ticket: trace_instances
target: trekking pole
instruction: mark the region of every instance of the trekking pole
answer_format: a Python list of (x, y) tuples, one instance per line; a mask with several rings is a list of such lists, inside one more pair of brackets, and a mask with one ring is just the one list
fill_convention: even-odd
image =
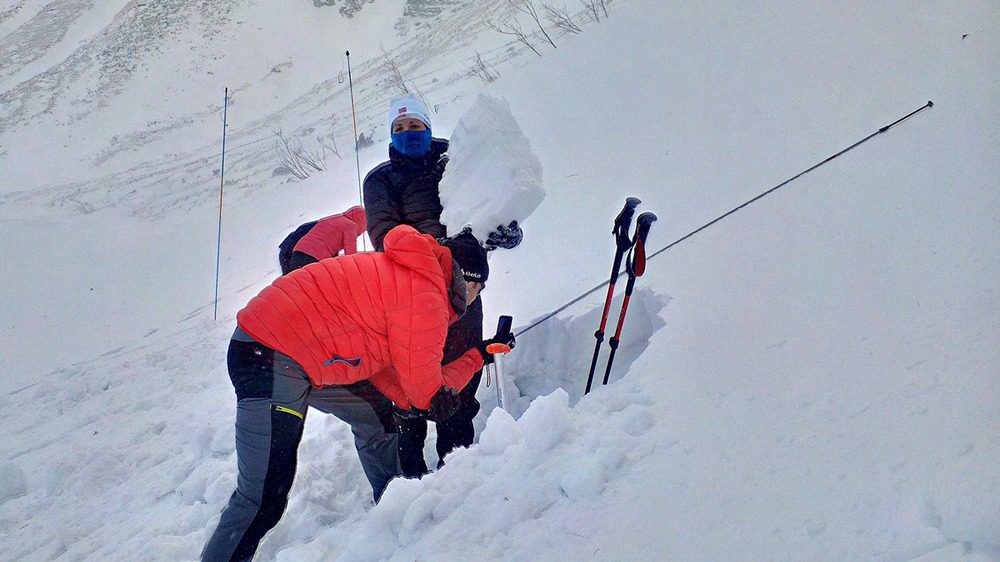
[[(502, 358), (503, 354), (510, 352), (511, 348), (502, 344), (490, 344), (486, 349), (488, 353), (494, 354), (493, 370), (496, 381), (496, 389), (498, 406), (507, 411), (507, 396), (506, 383), (502, 366)], [(512, 316), (501, 315), (498, 322), (497, 336), (510, 334), (512, 326)]]
[(626, 261), (626, 271), (628, 275), (624, 299), (620, 313), (615, 334), (609, 342), (611, 349), (607, 366), (602, 384), (607, 386), (614, 359), (619, 343), (631, 295), (637, 278), (644, 274), (646, 260), (645, 243), (651, 224), (658, 219), (655, 214), (647, 212), (639, 215), (637, 219), (636, 230), (632, 248)]
[(622, 260), (627, 251), (631, 248), (632, 242), (629, 236), (629, 229), (635, 209), (641, 202), (637, 197), (628, 197), (624, 207), (615, 220), (612, 232), (616, 240), (616, 253), (614, 259), (606, 298), (599, 327), (595, 334), (596, 342), (585, 390), (585, 394), (590, 392), (601, 345), (604, 338), (606, 325), (617, 278), (619, 277)]
[(220, 181), (219, 216), (218, 225), (217, 254), (214, 307), (213, 320), (217, 320), (220, 266), (221, 258), (221, 235), (222, 231), (223, 199), (224, 181), (227, 120), (228, 102), (228, 87), (226, 87), (224, 94), (224, 109), (222, 147)]
[[(353, 84), (350, 61), (350, 55), (349, 51), (344, 51), (347, 58), (348, 76), (349, 87), (351, 102), (353, 126), (355, 142), (355, 151), (359, 192), (359, 201), (362, 206), (364, 205), (363, 197), (362, 182), (360, 167), (360, 158), (359, 154), (360, 144), (358, 135), (356, 111), (353, 88)], [(363, 249), (367, 252), (367, 243), (364, 236), (362, 236)]]

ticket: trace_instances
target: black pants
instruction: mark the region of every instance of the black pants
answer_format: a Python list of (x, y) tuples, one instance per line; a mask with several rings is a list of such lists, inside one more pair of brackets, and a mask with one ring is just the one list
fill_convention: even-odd
[[(436, 448), (438, 455), (438, 467), (442, 466), (444, 457), (457, 447), (468, 447), (474, 442), (474, 431), (473, 420), (480, 410), (480, 405), (475, 396), (481, 380), (482, 371), (475, 373), (470, 382), (461, 392), (461, 405), (457, 413), (444, 422), (437, 424), (437, 437)], [(428, 472), (423, 450), (427, 432), (427, 421), (422, 419), (396, 419), (399, 426), (399, 449), (400, 467), (404, 476), (412, 478), (420, 477)], [(465, 314), (454, 324), (450, 326), (445, 346), (443, 361), (447, 365), (481, 342), (483, 338), (483, 312), (481, 299), (477, 298), (468, 308)]]

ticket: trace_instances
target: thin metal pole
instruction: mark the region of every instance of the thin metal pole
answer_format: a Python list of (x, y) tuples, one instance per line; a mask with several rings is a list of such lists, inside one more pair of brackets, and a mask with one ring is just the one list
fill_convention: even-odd
[(220, 270), (221, 254), (221, 244), (223, 205), (224, 176), (225, 172), (225, 152), (227, 124), (228, 100), (228, 87), (226, 87), (224, 98), (224, 114), (223, 133), (221, 162), (220, 185), (219, 210), (218, 225), (217, 250), (215, 292), (213, 320), (217, 320)]
[[(350, 61), (350, 54), (347, 50), (345, 54), (347, 58), (348, 76), (354, 133), (356, 162), (359, 194), (359, 205), (364, 205), (359, 151), (360, 147), (357, 125), (356, 111), (354, 97), (352, 75)], [(363, 249), (367, 252), (367, 243), (365, 237), (362, 237)]]

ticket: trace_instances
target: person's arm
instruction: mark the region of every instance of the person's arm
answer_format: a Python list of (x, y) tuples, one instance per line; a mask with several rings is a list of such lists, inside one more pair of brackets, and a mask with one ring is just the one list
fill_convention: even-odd
[(405, 410), (409, 410), (411, 405), (399, 383), (398, 375), (393, 367), (389, 367), (372, 375), (368, 380), (398, 408)]
[[(430, 281), (416, 276), (409, 281), (402, 283), (402, 292), (398, 297), (395, 309), (387, 313), (387, 341), (390, 361), (398, 378), (399, 384), (410, 404), (417, 409), (425, 410), (429, 408), (433, 397), (445, 383), (444, 371), (442, 364), (450, 318), (453, 314), (447, 301)], [(459, 389), (463, 388), (482, 363), (466, 362), (457, 362), (449, 367), (449, 379), (455, 384), (460, 384)]]
[[(438, 189), (438, 181), (427, 178), (422, 178), (415, 183), (411, 189), (405, 193), (402, 207), (404, 212), (404, 220), (419, 231), (437, 238), (447, 235), (446, 227), (439, 221), (443, 210)], [(441, 179), (438, 175), (437, 180)]]
[(444, 386), (453, 387), (460, 391), (468, 385), (473, 375), (484, 367), (484, 357), (478, 348), (474, 347), (456, 359), (442, 367), (442, 377)]
[(344, 255), (351, 255), (357, 253), (357, 240), (359, 233), (353, 223), (351, 223), (342, 230), (343, 241), (342, 239), (342, 247), (344, 251)]

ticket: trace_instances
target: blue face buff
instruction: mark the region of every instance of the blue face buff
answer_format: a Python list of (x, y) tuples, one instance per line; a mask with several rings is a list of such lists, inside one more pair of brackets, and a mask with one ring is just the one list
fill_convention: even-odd
[(406, 131), (399, 133), (391, 133), (391, 141), (394, 148), (405, 156), (413, 158), (418, 158), (426, 156), (430, 152), (432, 135), (430, 129), (420, 131)]

